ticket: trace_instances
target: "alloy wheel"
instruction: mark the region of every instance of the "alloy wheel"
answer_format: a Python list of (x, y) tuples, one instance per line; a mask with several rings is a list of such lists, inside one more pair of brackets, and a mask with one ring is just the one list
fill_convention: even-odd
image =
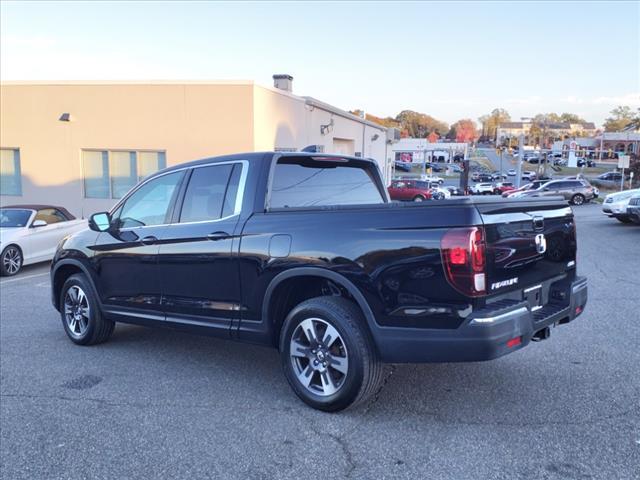
[(64, 298), (64, 313), (66, 323), (71, 334), (75, 337), (82, 337), (88, 328), (90, 316), (90, 308), (88, 299), (84, 291), (77, 285), (72, 285), (67, 291)]
[(344, 385), (348, 371), (348, 352), (344, 341), (336, 329), (326, 321), (318, 318), (309, 318), (304, 320), (296, 327), (291, 338), (289, 352), (294, 373), (302, 386), (309, 391), (320, 396), (329, 396), (335, 394)]
[(2, 260), (4, 269), (9, 275), (13, 275), (18, 272), (21, 267), (22, 263), (22, 256), (18, 248), (14, 247), (9, 247), (5, 252)]

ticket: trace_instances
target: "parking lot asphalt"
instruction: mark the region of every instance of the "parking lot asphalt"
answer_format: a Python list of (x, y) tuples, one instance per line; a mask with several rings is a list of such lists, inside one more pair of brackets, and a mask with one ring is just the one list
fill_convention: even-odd
[(589, 302), (584, 314), (573, 323), (554, 329), (550, 339), (489, 363), (387, 366), (384, 386), (372, 401), (360, 408), (336, 414), (321, 413), (307, 408), (292, 393), (282, 375), (276, 351), (158, 329), (119, 325), (109, 343), (93, 347), (77, 347), (66, 338), (57, 313), (50, 304), (47, 265), (32, 267), (18, 276), (0, 281), (0, 431), (1, 477), (6, 479), (169, 478), (270, 479), (332, 478), (395, 479), (638, 479), (640, 470), (640, 228), (603, 217), (597, 204), (574, 208), (578, 221), (578, 273), (589, 276)]

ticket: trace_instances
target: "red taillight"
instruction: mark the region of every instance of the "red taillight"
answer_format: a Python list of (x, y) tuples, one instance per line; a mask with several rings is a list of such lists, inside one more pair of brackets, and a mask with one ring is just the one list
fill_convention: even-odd
[(520, 345), (522, 341), (522, 337), (521, 336), (510, 339), (511, 340), (507, 341), (507, 347), (510, 348)]
[(450, 262), (454, 265), (462, 265), (466, 264), (467, 260), (467, 252), (465, 249), (458, 247), (450, 249), (449, 254)]
[(484, 231), (482, 227), (471, 227), (467, 228), (454, 228), (446, 232), (441, 241), (441, 252), (447, 278), (454, 288), (467, 296), (479, 296), (486, 293), (485, 278), (485, 248)]

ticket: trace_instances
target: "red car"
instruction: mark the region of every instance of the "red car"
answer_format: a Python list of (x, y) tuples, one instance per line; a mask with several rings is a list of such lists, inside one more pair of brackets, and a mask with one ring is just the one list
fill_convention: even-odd
[(499, 194), (504, 194), (515, 190), (516, 189), (513, 183), (507, 182), (500, 182), (502, 183), (497, 183), (494, 187), (494, 194), (498, 195)]
[(433, 194), (428, 182), (413, 180), (397, 180), (392, 182), (388, 189), (390, 197), (393, 200), (412, 201), (419, 202), (431, 199)]

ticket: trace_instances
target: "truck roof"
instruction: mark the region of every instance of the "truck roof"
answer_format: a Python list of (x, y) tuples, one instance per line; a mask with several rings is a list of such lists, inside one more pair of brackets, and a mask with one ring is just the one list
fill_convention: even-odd
[[(237, 160), (260, 161), (268, 157), (272, 158), (277, 155), (279, 157), (314, 157), (331, 158), (351, 160), (361, 162), (367, 162), (372, 164), (376, 164), (375, 160), (368, 158), (364, 158), (346, 155), (321, 153), (315, 152), (289, 152), (266, 151), (262, 152), (251, 152), (211, 157), (180, 163), (162, 170), (159, 172), (165, 172), (187, 168), (205, 164), (232, 161)], [(158, 172), (151, 176), (155, 176)]]

